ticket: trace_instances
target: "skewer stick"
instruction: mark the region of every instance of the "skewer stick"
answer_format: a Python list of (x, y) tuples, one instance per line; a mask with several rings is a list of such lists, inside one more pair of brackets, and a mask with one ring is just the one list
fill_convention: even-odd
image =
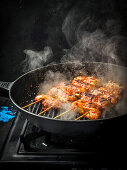
[(27, 105), (21, 108), (23, 108), (23, 109), (36, 103), (42, 100), (41, 98), (40, 100), (38, 100)]
[(88, 114), (90, 113), (88, 112), (85, 113), (74, 120), (78, 120)]
[(40, 115), (51, 109), (53, 106), (51, 106), (49, 107), (43, 111), (38, 114), (39, 115)]
[(56, 119), (69, 112), (73, 109), (72, 108), (60, 114), (53, 118)]

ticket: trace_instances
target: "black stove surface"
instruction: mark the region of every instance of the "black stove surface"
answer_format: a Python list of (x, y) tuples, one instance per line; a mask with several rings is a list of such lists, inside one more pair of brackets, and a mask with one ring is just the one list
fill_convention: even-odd
[(125, 165), (125, 156), (127, 152), (126, 142), (126, 138), (121, 136), (112, 134), (111, 136), (107, 137), (107, 135), (99, 135), (92, 137), (89, 139), (82, 138), (74, 139), (67, 137), (59, 136), (45, 132), (36, 127), (29, 122), (23, 118), (21, 113), (17, 111), (17, 114), (14, 121), (13, 121), (11, 129), (7, 137), (7, 139), (1, 154), (1, 162), (17, 162), (40, 163), (44, 165), (73, 165), (77, 166), (80, 165), (106, 165), (110, 164), (115, 165)]

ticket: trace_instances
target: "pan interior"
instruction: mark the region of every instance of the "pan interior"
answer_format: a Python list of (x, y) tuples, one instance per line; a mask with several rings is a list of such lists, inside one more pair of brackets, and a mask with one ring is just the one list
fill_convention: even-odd
[(113, 64), (105, 63), (66, 63), (62, 64), (56, 64), (47, 66), (27, 73), (17, 79), (14, 83), (10, 91), (10, 95), (15, 104), (19, 106), (20, 107), (22, 107), (32, 102), (35, 97), (38, 93), (40, 84), (44, 83), (47, 72), (50, 71), (55, 73), (58, 72), (65, 76), (68, 80), (72, 79), (81, 72), (86, 74), (92, 76), (100, 78), (103, 82), (107, 82), (110, 80), (112, 80), (117, 83), (123, 86), (124, 88), (124, 93), (121, 101), (116, 105), (115, 110), (116, 112), (111, 113), (109, 116), (110, 117), (116, 116), (113, 113), (120, 115), (126, 114), (127, 112), (126, 104), (127, 102), (127, 93), (126, 89), (127, 81), (127, 69), (124, 67), (118, 66)]

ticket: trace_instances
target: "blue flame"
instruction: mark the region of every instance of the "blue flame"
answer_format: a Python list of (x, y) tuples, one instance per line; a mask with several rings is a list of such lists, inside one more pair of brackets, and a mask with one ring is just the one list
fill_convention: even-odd
[(0, 121), (7, 122), (11, 119), (15, 117), (16, 110), (13, 109), (13, 106), (9, 107), (5, 106), (1, 106), (0, 109)]

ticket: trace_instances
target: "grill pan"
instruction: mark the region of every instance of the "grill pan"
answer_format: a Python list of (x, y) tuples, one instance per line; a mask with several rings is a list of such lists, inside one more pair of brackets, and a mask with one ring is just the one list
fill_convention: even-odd
[[(0, 87), (9, 90), (9, 97), (13, 103), (22, 114), (22, 116), (26, 118), (36, 126), (48, 132), (49, 132), (66, 136), (90, 136), (102, 132), (106, 129), (107, 131), (113, 129), (115, 130), (118, 124), (123, 124), (127, 117), (127, 110), (126, 106), (127, 100), (127, 93), (126, 89), (127, 83), (127, 68), (113, 64), (97, 62), (85, 63), (75, 63), (70, 62), (66, 63), (63, 63), (50, 65), (40, 68), (31, 71), (23, 75), (18, 78), (13, 82), (0, 82)], [(102, 118), (95, 120), (69, 120), (55, 119), (47, 115), (38, 115), (40, 107), (38, 103), (27, 109), (23, 109), (22, 107), (30, 103), (35, 97), (37, 95), (40, 83), (43, 83), (45, 76), (48, 71), (59, 72), (65, 75), (69, 79), (73, 77), (76, 74), (82, 70), (89, 75), (96, 76), (107, 82), (107, 81), (112, 80), (118, 83), (124, 87), (124, 92), (122, 101), (119, 104), (119, 109), (111, 112), (108, 117)], [(55, 111), (51, 109), (50, 114)]]

